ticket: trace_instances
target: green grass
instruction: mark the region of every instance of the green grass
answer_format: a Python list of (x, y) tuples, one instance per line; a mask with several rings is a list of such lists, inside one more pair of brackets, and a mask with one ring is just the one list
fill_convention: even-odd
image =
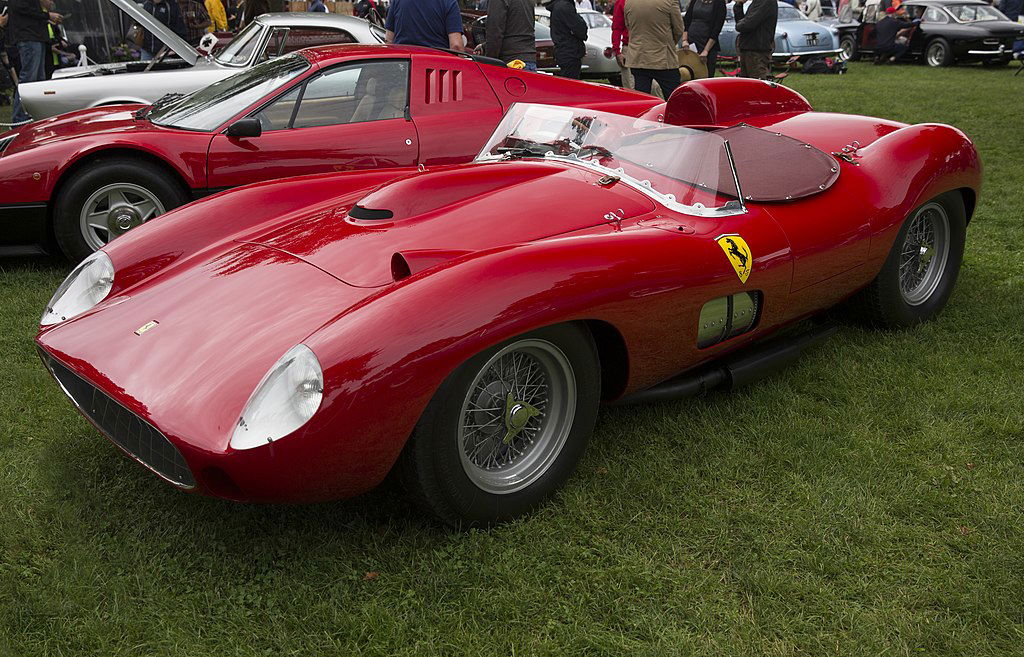
[(819, 109), (955, 124), (977, 141), (987, 172), (958, 288), (938, 321), (900, 334), (848, 328), (791, 369), (742, 391), (665, 405), (603, 410), (590, 450), (564, 492), (535, 515), (488, 532), (450, 533), (429, 522), (389, 487), (355, 500), (308, 507), (250, 506), (179, 494), (121, 455), (78, 416), (37, 362), (31, 341), (41, 308), (70, 265), (46, 258), (0, 260), (0, 391), (0, 656), (12, 655), (493, 655), (1012, 655), (1024, 646), (1024, 459), (1021, 391), (1024, 206), (1024, 146), (1019, 133), (1024, 74), (970, 67), (930, 70), (920, 66), (875, 67), (858, 64), (845, 76), (792, 76), (789, 81)]

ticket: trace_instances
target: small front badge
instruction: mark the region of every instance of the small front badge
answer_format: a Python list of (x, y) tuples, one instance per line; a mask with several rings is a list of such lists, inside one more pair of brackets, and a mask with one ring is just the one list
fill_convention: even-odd
[(158, 325), (158, 322), (155, 320), (151, 320), (138, 328), (134, 332), (135, 334), (140, 336)]
[(746, 282), (752, 270), (752, 255), (749, 247), (743, 238), (736, 234), (728, 234), (716, 238), (716, 241), (723, 250), (733, 267), (742, 284)]

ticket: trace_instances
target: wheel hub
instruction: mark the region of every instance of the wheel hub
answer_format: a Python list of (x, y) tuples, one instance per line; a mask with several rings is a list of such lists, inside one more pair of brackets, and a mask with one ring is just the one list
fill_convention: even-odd
[(133, 207), (122, 205), (110, 209), (108, 213), (107, 226), (111, 234), (120, 235), (137, 226), (143, 223), (142, 217), (139, 214)]

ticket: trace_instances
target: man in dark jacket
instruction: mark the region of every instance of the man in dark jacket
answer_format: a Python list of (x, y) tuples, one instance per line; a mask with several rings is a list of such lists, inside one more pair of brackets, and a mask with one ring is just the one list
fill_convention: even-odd
[[(10, 0), (8, 7), (9, 14), (8, 33), (7, 37), (10, 43), (16, 44), (20, 60), (19, 83), (45, 80), (45, 59), (49, 52), (49, 34), (47, 26), (49, 20), (59, 25), (63, 17), (55, 12), (48, 12), (41, 7), (39, 0)], [(17, 92), (14, 99), (12, 122), (17, 123), (28, 122), (30, 118), (21, 105), (20, 96)]]
[(505, 64), (517, 59), (524, 62), (526, 70), (537, 71), (536, 54), (534, 4), (533, 0), (489, 0), (484, 51), (485, 56), (501, 59)]
[(747, 0), (735, 0), (734, 8), (737, 36), (737, 48), (740, 59), (740, 76), (765, 80), (771, 73), (771, 56), (774, 49), (775, 33), (778, 14), (777, 0), (750, 0), (749, 10), (744, 11), (744, 5)]
[(909, 42), (907, 38), (899, 39), (902, 35), (914, 25), (910, 22), (897, 18), (897, 10), (891, 6), (885, 10), (886, 16), (877, 23), (875, 28), (876, 46), (874, 64), (881, 64), (887, 61), (894, 62), (902, 56), (908, 48)]
[[(169, 28), (181, 38), (187, 40), (187, 31), (176, 0), (146, 0), (142, 7), (146, 12), (154, 16), (156, 20)], [(152, 59), (163, 46), (162, 42), (146, 30), (142, 48), (142, 60)]]
[(577, 13), (574, 0), (550, 0), (544, 4), (550, 13), (550, 27), (554, 49), (555, 58), (563, 77), (581, 79), (582, 59), (586, 52), (585, 43), (587, 36), (587, 24)]

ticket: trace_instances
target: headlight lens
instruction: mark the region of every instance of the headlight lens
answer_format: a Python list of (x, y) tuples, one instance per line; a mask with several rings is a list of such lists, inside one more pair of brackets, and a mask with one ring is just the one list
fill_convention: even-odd
[(287, 352), (268, 372), (254, 391), (238, 421), (230, 441), (230, 446), (237, 450), (249, 449), (264, 445), (295, 431), (309, 420), (320, 406), (323, 394), (323, 376), (320, 364), (314, 353), (303, 344), (298, 344)]
[(81, 262), (62, 283), (49, 302), (40, 320), (40, 324), (44, 326), (59, 323), (87, 311), (105, 298), (110, 292), (114, 277), (114, 268), (108, 256), (103, 251), (97, 251)]

